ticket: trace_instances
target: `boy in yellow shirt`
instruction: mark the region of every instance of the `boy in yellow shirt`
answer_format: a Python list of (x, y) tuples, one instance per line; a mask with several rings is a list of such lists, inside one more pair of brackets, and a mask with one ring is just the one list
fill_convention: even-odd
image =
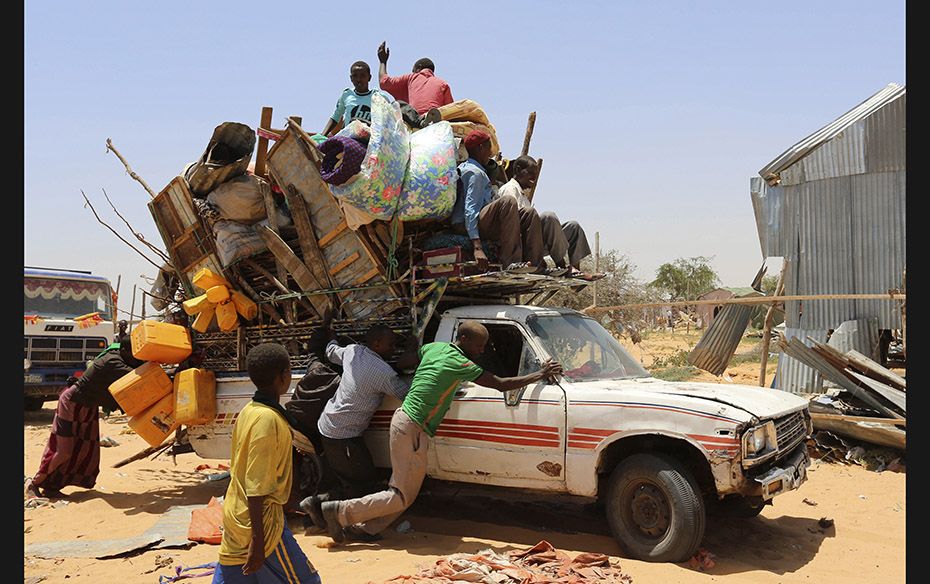
[(290, 494), (292, 482), (292, 433), (278, 398), (288, 390), (291, 380), (290, 356), (281, 344), (266, 343), (252, 347), (247, 356), (248, 376), (258, 389), (251, 401), (239, 413), (233, 430), (230, 481), (223, 504), (223, 532), (217, 569), (214, 573), (213, 584), (320, 584), (320, 577), (299, 546), (285, 521), (283, 507)]

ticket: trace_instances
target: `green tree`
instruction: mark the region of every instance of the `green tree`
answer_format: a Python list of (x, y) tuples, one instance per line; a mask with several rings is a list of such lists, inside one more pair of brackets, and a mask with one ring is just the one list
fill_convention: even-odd
[(761, 281), (761, 290), (764, 295), (769, 296), (774, 295), (777, 286), (778, 280), (778, 276), (764, 276)]
[(714, 289), (720, 281), (710, 264), (712, 257), (699, 256), (690, 258), (679, 258), (669, 263), (662, 264), (656, 271), (656, 278), (651, 284), (667, 293), (670, 301), (694, 300), (701, 295)]

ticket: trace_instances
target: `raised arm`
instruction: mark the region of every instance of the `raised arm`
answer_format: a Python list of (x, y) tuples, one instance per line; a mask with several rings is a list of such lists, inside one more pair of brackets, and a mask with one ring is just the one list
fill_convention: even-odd
[(379, 83), (380, 79), (388, 75), (387, 70), (387, 63), (389, 56), (389, 50), (386, 46), (386, 41), (384, 41), (379, 45), (377, 53), (379, 61)]
[(522, 376), (502, 378), (498, 377), (492, 373), (486, 371), (473, 382), (476, 384), (504, 392), (519, 388), (529, 384), (535, 383), (543, 379), (549, 379), (562, 373), (562, 366), (557, 362), (550, 358), (544, 363), (539, 371)]

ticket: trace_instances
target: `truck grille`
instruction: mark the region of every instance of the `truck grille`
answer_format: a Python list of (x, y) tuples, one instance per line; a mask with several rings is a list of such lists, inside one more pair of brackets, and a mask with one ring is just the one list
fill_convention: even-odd
[(24, 358), (29, 359), (34, 365), (49, 366), (73, 366), (82, 368), (86, 361), (91, 360), (107, 347), (107, 342), (105, 338), (91, 337), (87, 338), (77, 337), (24, 337)]
[(778, 449), (780, 454), (787, 452), (805, 437), (806, 433), (806, 428), (804, 411), (799, 411), (779, 419), (775, 420), (776, 434)]

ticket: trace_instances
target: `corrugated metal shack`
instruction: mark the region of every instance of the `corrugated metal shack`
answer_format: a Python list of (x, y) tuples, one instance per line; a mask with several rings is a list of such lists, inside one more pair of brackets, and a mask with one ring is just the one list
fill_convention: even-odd
[[(706, 293), (698, 297), (699, 300), (722, 300), (749, 295), (755, 291), (750, 287), (721, 287)], [(699, 319), (699, 325), (705, 328), (709, 327), (714, 321), (719, 312), (723, 307), (722, 303), (721, 305), (700, 305), (696, 307), (696, 312)]]
[[(881, 293), (902, 287), (905, 266), (906, 154), (906, 87), (892, 83), (826, 126), (786, 150), (751, 179), (751, 197), (764, 258), (781, 256), (786, 259), (785, 295)], [(877, 317), (879, 329), (901, 329), (900, 303), (877, 300), (786, 301), (786, 325), (792, 336), (822, 340), (827, 332), (847, 320)], [(816, 371), (782, 354), (776, 376), (776, 388), (797, 393), (818, 392), (823, 382)]]

